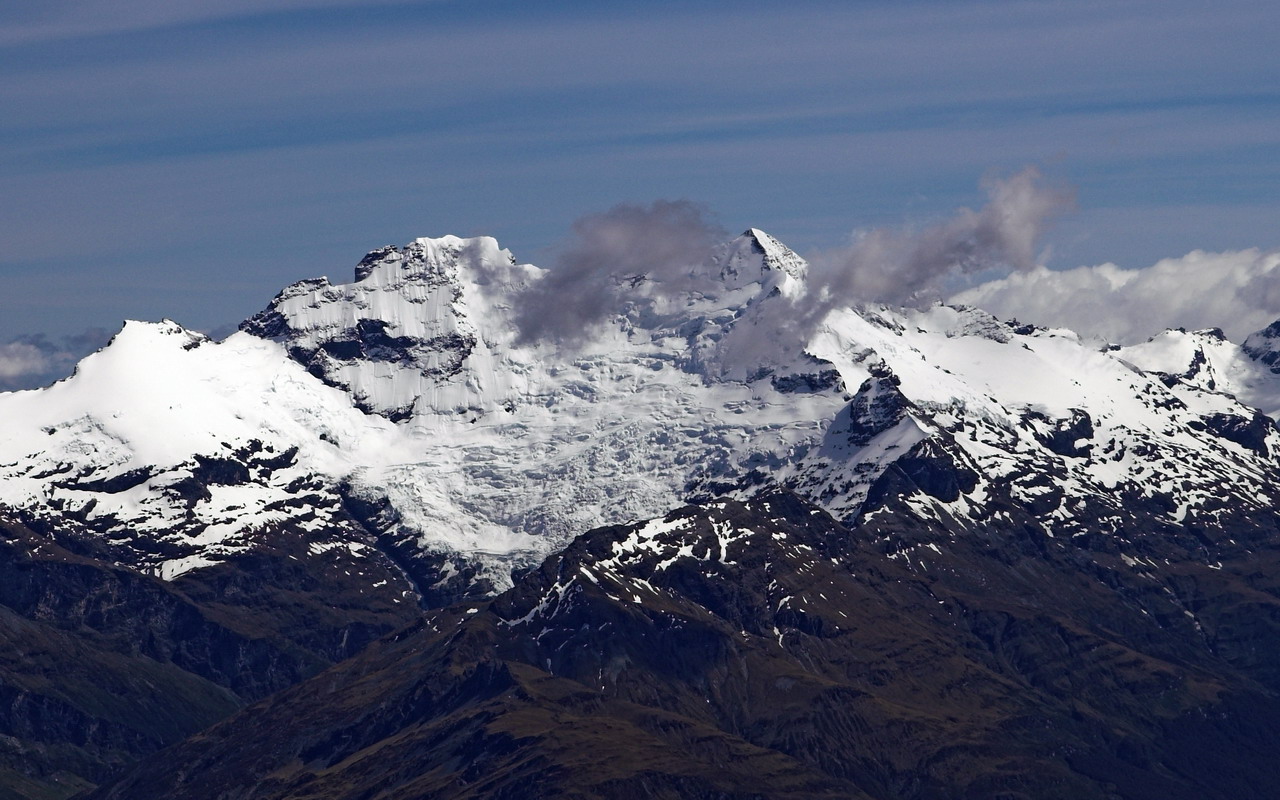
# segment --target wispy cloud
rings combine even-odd
[[[947,279],[998,268],[1026,271],[1036,266],[1036,255],[1050,223],[1074,206],[1074,191],[1046,183],[1037,167],[1027,167],[1005,179],[992,177],[983,182],[989,201],[977,211],[962,207],[951,219],[916,230],[881,228],[861,233],[849,247],[815,255],[809,293],[817,304],[813,316],[822,317],[835,306],[867,301],[906,304],[938,300]]]
[[[529,341],[545,339],[572,344],[590,335],[592,327],[620,310],[620,303],[672,297],[695,288],[699,267],[707,262],[714,246],[724,239],[727,232],[709,220],[706,209],[688,201],[657,201],[647,206],[619,205],[603,213],[587,215],[573,224],[573,236],[561,249],[552,269],[522,297],[518,322],[522,339]]]
[[[303,11],[326,8],[368,6],[361,0],[184,0],[180,2],[165,0],[124,0],[108,4],[85,0],[45,0],[0,16],[5,23],[0,29],[0,46],[21,43],[44,42],[168,28],[178,26],[278,13]],[[397,0],[379,0],[382,5],[395,4]],[[419,0],[398,0],[402,4]]]
[[[43,373],[49,369],[49,360],[41,349],[31,344],[20,342],[11,342],[0,346],[0,384]]]

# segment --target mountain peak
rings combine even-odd
[[[415,278],[452,276],[463,270],[471,270],[481,281],[492,268],[515,266],[516,262],[510,251],[503,249],[494,238],[485,236],[469,238],[446,235],[438,238],[420,237],[403,247],[387,245],[369,252],[355,267],[354,276],[355,284],[371,280],[387,285],[402,280]]]
[[[717,248],[711,259],[711,266],[719,270],[715,281],[730,291],[736,291],[758,283],[759,296],[767,296],[777,290],[789,294],[802,285],[808,266],[803,259],[772,236],[759,229],[753,228]]]
[[[758,228],[750,228],[742,235],[752,241],[760,254],[764,256],[765,263],[768,268],[781,271],[798,280],[802,280],[807,272],[807,264],[800,256],[773,236]]]
[[[214,342],[210,337],[200,332],[187,329],[179,323],[167,318],[157,322],[138,320],[125,320],[121,328],[102,348],[83,359],[77,367],[76,374],[80,374],[85,368],[93,369],[96,364],[107,361],[120,365],[145,362],[161,353],[188,351]]]
[[[1267,327],[1248,336],[1243,343],[1242,348],[1248,355],[1270,368],[1272,372],[1280,373],[1280,319]]]

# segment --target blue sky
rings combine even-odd
[[[839,246],[857,228],[922,224],[983,200],[980,179],[1033,164],[1077,190],[1079,209],[1050,233],[1052,267],[1114,262],[1132,268],[1191,251],[1280,246],[1280,6],[1272,2],[1037,2],[503,2],[356,3],[339,0],[113,1],[18,0],[0,5],[0,343],[31,332],[60,337],[134,318],[173,318],[191,327],[216,328],[252,314],[291,281],[323,274],[345,281],[361,254],[379,245],[444,233],[494,235],[524,261],[544,262],[576,218],[621,203],[685,198],[706,204],[728,230],[762,227],[799,250]]]

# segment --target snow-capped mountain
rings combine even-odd
[[[70,517],[121,547],[122,559],[171,578],[251,546],[264,525],[328,534],[317,547],[386,546],[458,556],[501,584],[512,566],[531,564],[587,526],[651,515],[680,501],[696,483],[731,478],[758,465],[781,463],[819,438],[825,421],[846,401],[836,376],[793,344],[768,354],[749,381],[724,378],[715,343],[760,304],[779,301],[797,283],[803,262],[763,232],[752,232],[722,248],[678,309],[659,302],[628,302],[611,327],[567,352],[552,344],[518,344],[510,315],[523,289],[543,271],[518,264],[491,239],[439,238],[376,251],[361,262],[351,285],[307,280],[286,289],[239,333],[218,344],[170,323],[130,323],[105,350],[88,358],[74,376],[46,390],[3,395],[3,502],[35,513]],[[446,580],[465,565],[441,567],[427,579]]]
[[[1205,389],[1232,395],[1246,405],[1256,408],[1272,418],[1280,417],[1280,376],[1275,367],[1279,352],[1280,322],[1250,336],[1241,344],[1230,342],[1219,328],[1190,332],[1180,329],[1168,330],[1141,344],[1113,349],[1121,359],[1147,372],[1162,373],[1166,383],[1190,383]]]
[[[121,559],[171,578],[255,545],[255,532],[273,525],[289,526],[300,535],[323,528],[328,540],[357,547],[355,526],[344,517],[332,477],[349,473],[373,458],[393,457],[400,440],[393,424],[354,409],[346,395],[315,380],[271,343],[241,335],[219,344],[168,321],[156,324],[129,322],[107,347],[85,359],[70,378],[45,389],[3,395],[3,502],[35,516],[49,515],[75,521],[120,549]]]
[[[1280,718],[1277,488],[1280,484],[1280,326],[1233,344],[1216,331],[1168,331],[1136,347],[1100,347],[1069,332],[1003,322],[977,308],[852,305],[815,320],[806,263],[766,233],[752,229],[686,270],[618,273],[592,288],[599,321],[563,338],[528,335],[527,315],[556,313],[553,273],[519,262],[490,239],[428,238],[370,253],[347,284],[313,279],[290,286],[222,343],[168,322],[131,322],[66,380],[41,390],[0,394],[0,628],[13,659],[0,664],[0,689],[11,712],[0,729],[0,769],[36,777],[39,792],[102,786],[100,797],[217,796],[227,787],[259,797],[352,796],[395,785],[407,796],[865,797],[960,796],[1114,797],[1111,786],[1157,786],[1161,797],[1269,797],[1275,782],[1247,777],[1275,760],[1266,735]],[[570,747],[559,736],[580,725],[590,733]],[[224,723],[147,759],[230,714]],[[120,768],[146,758],[119,785]]]
[[[339,548],[355,558],[392,558],[427,596],[443,598],[509,585],[511,569],[531,566],[589,527],[652,517],[688,499],[749,495],[764,485],[783,485],[904,554],[940,553],[948,538],[995,524],[1018,524],[1052,537],[1106,538],[1129,559],[1148,558],[1142,536],[1158,530],[1209,560],[1274,519],[1274,487],[1280,484],[1280,436],[1269,414],[1280,408],[1280,377],[1271,372],[1267,331],[1238,347],[1215,334],[1170,332],[1138,347],[1099,350],[1068,331],[1012,326],[972,308],[896,309],[866,305],[831,313],[812,335],[778,323],[806,302],[805,262],[766,233],[750,230],[667,284],[648,275],[615,275],[606,321],[573,342],[525,341],[518,314],[546,273],[517,260],[491,239],[429,238],[373,251],[358,264],[351,284],[309,279],[290,286],[225,342],[215,342],[172,323],[131,323],[63,382],[41,390],[0,395],[0,500],[31,519],[54,518],[110,545],[119,560],[170,579],[254,548],[266,536],[302,536],[317,553]],[[882,528],[877,512],[892,507],[919,523],[910,536]]]

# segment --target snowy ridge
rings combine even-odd
[[[973,308],[896,309],[874,306],[835,311],[808,342],[770,335],[804,291],[806,263],[767,233],[751,229],[667,287],[644,275],[618,276],[625,293],[608,319],[573,346],[521,341],[516,324],[520,304],[545,271],[518,261],[492,239],[429,238],[373,251],[358,264],[351,284],[309,279],[288,287],[222,344],[170,323],[129,323],[108,347],[83,361],[75,376],[46,389],[0,396],[0,504],[66,520],[118,547],[121,560],[170,578],[252,547],[263,535],[305,535],[316,547],[393,548],[401,558],[449,556],[431,580],[453,579],[465,561],[495,588],[507,585],[511,568],[534,563],[589,527],[656,517],[685,500],[751,493],[781,483],[851,524],[872,524],[888,508],[957,534],[1016,519],[1051,536],[1133,535],[1135,515],[1168,532],[1269,524],[1280,479],[1280,434],[1268,414],[1280,408],[1280,377],[1271,372],[1266,331],[1238,347],[1214,332],[1169,332],[1137,347],[1097,350],[1068,331],[1015,327]]]
[[[397,420],[415,415],[479,413],[508,403],[529,389],[512,363],[501,363],[500,349],[512,339],[509,305],[503,300],[526,286],[542,272],[531,265],[521,266],[491,238],[465,239],[446,237],[439,239],[417,239],[404,248],[386,247],[372,252],[357,265],[355,283],[332,286],[326,278],[303,281],[285,289],[266,310],[241,325],[246,332],[286,343],[291,355],[328,383],[348,390],[360,408]]]
[[[976,309],[937,307],[922,312],[881,308],[835,313],[811,349],[837,365],[850,386],[859,375],[867,375],[850,407],[833,424],[823,445],[786,469],[783,480],[847,520],[872,512],[887,499],[905,499],[916,514],[965,528],[1011,511],[1032,517],[1048,535],[1080,535],[1131,528],[1136,514],[1171,526],[1223,527],[1258,512],[1248,524],[1267,526],[1273,513],[1280,437],[1273,420],[1211,385],[1133,367],[1140,354],[1155,359],[1154,349],[1099,353],[1068,331],[1013,328]],[[1225,357],[1227,342],[1205,335],[1222,346],[1216,368],[1229,386],[1244,387],[1250,371]],[[892,488],[883,477],[887,461],[898,466]]]
[[[323,529],[342,540],[355,541],[355,533],[341,515],[339,497],[316,477],[347,473],[376,453],[383,459],[401,448],[401,439],[391,423],[356,410],[344,394],[316,381],[272,343],[239,333],[220,345],[169,321],[156,324],[129,322],[105,349],[82,360],[74,376],[45,389],[0,395],[6,424],[0,430],[0,477],[5,505],[67,517],[132,551],[133,560],[167,578],[218,561],[222,556],[253,545],[253,531],[277,524],[302,532]]]
[[[1280,333],[1280,327],[1274,326],[1251,336],[1241,345],[1228,341],[1219,329],[1196,331],[1168,330],[1141,344],[1115,349],[1116,356],[1145,371],[1164,374],[1167,382],[1177,381],[1230,395],[1274,418],[1280,415],[1280,375],[1274,371],[1275,353],[1275,336]]]

